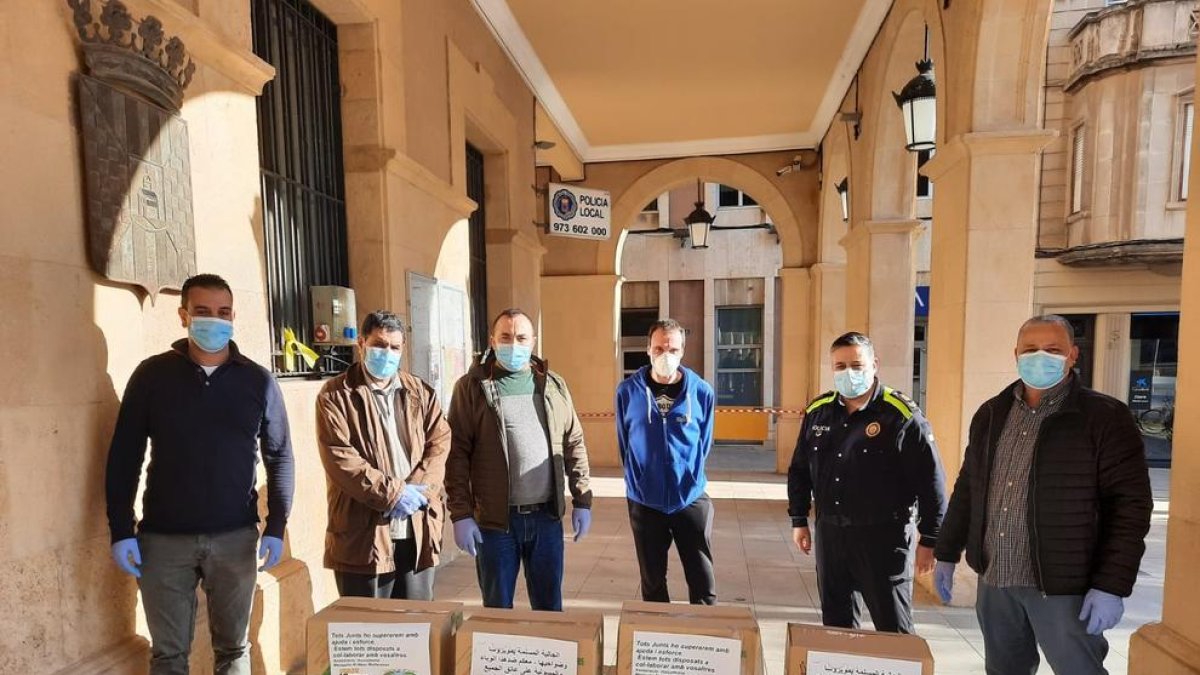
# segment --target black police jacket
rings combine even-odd
[[[865,407],[850,415],[837,392],[826,392],[809,403],[790,467],[788,479],[789,513],[794,527],[807,527],[810,507],[815,494],[817,519],[843,525],[868,525],[909,521],[914,502],[918,507],[918,528],[923,546],[934,546],[947,505],[945,477],[930,425],[912,399],[875,381],[874,392]]]

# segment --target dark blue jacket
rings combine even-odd
[[[650,366],[644,366],[620,384],[616,394],[616,418],[619,455],[624,469],[627,497],[640,504],[667,514],[675,513],[689,506],[703,495],[706,485],[705,463],[713,443],[715,400],[713,388],[693,371],[682,367],[684,389],[666,418],[661,415],[646,379]]]
[[[294,482],[294,468],[287,416],[279,386],[269,371],[243,356],[231,341],[231,358],[209,376],[188,357],[186,339],[175,342],[171,350],[142,361],[128,382],[110,447],[106,475],[107,508],[112,542],[135,536],[134,504],[147,444],[150,440],[150,456],[140,531],[168,534],[213,534],[257,524],[256,466],[260,451],[267,471],[268,513],[264,535],[282,538],[291,504]]]

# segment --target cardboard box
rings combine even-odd
[[[670,664],[691,663],[697,672],[715,672],[721,675],[760,675],[763,671],[761,639],[757,623],[749,607],[730,605],[711,606],[637,602],[626,602],[623,606],[620,621],[617,657],[617,675],[656,675],[656,671],[665,669]]]
[[[598,612],[576,611],[552,612],[521,610],[483,609],[472,613],[457,632],[457,660],[456,675],[479,675],[483,673],[526,672],[531,662],[541,664],[541,672],[568,672],[574,675],[603,675],[603,615]]]
[[[791,623],[788,627],[786,655],[786,675],[824,675],[829,673],[853,672],[868,675],[876,673],[891,675],[934,675],[933,657],[925,640],[915,635],[904,635]]]
[[[453,675],[454,651],[454,636],[462,621],[462,604],[455,602],[428,602],[358,598],[341,598],[311,617],[307,624],[307,675],[373,675],[415,669],[410,663],[420,664],[427,657],[430,675]]]

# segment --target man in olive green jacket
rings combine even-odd
[[[531,320],[519,309],[508,309],[493,322],[490,351],[455,386],[449,413],[452,435],[451,448],[446,470],[446,489],[458,547],[475,557],[484,606],[512,608],[518,570],[523,563],[532,609],[560,611],[564,556],[562,520],[566,510],[564,488],[569,489],[573,498],[572,521],[576,541],[585,536],[590,526],[589,466],[582,428],[564,380],[531,354],[535,340]]]

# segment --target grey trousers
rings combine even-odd
[[[211,535],[169,535],[146,533],[138,535],[143,564],[139,584],[151,639],[151,675],[188,675],[188,661],[194,634],[197,605],[197,586],[202,583],[207,599],[208,619],[214,653],[216,675],[251,675],[248,630],[256,583],[258,531],[256,527],[249,527],[230,532]]]
[[[1084,596],[1044,596],[1037,589],[1022,587],[998,588],[984,583],[981,577],[979,582],[976,609],[984,638],[986,671],[990,675],[1032,675],[1037,672],[1040,660],[1038,650],[1040,645],[1053,672],[1063,675],[1107,675],[1103,662],[1108,650],[1107,640],[1102,636],[1094,636],[1086,634],[1086,625],[1078,619]]]

